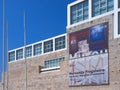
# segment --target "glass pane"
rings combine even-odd
[[[55,50],[61,49],[65,48],[65,36],[57,38],[55,40]]]
[[[87,0],[83,3],[83,7],[88,7],[88,0]]]
[[[81,4],[79,4],[75,7],[77,7],[77,10],[82,9],[83,5]]]
[[[118,0],[118,8],[120,8],[120,0]]]
[[[71,24],[72,24],[82,21],[86,19],[88,19],[88,0],[84,1],[75,5],[71,7]]]
[[[93,0],[92,3],[93,3],[92,6],[92,16],[96,16],[99,15],[100,9],[100,3],[99,2],[101,1],[97,0]]]
[[[118,34],[120,34],[120,13],[119,11],[118,18]]]
[[[76,5],[71,8],[72,12],[75,12],[77,8],[76,9]]]
[[[65,57],[60,57],[62,58],[57,58],[45,61],[45,68],[50,68],[60,66],[60,63],[65,60]]]
[[[113,0],[92,0],[92,4],[93,2],[92,7],[92,14],[93,18],[94,16],[98,16],[99,15],[113,10],[114,2]]]
[[[49,41],[44,42],[44,53],[51,52],[49,51],[53,51],[53,40],[49,40]]]
[[[34,45],[34,55],[40,55],[42,52],[42,44],[40,43],[41,44]]]
[[[9,54],[9,61],[14,61],[15,59],[15,51],[11,52]]]
[[[111,11],[115,8],[113,7],[114,5],[113,6],[114,1],[112,0],[108,0],[108,6],[107,4],[108,8],[108,11]]]
[[[106,1],[107,0],[100,0],[100,7],[106,7],[106,3],[107,5]]]
[[[106,7],[102,7],[100,11],[101,13],[102,14],[106,12],[107,12],[107,8]]]
[[[23,58],[23,49],[19,49],[21,50],[17,50],[16,53],[16,59],[18,60]]]
[[[28,47],[26,49],[26,57],[28,57],[32,56],[32,46]]]

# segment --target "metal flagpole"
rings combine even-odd
[[[4,70],[5,72],[4,68],[5,60],[4,62],[5,58],[5,40],[4,42],[5,34],[5,29],[4,22],[5,24],[4,19],[4,0],[3,1],[3,65],[2,66],[3,70],[2,73],[3,71],[2,84],[2,90],[6,89],[4,87],[5,79],[5,75]]]
[[[25,90],[27,90],[27,66],[26,53],[26,22],[25,11],[24,14],[24,53],[25,65]]]
[[[6,32],[7,32],[6,38],[7,44],[6,42],[7,46],[7,79],[6,77],[7,81],[7,85],[6,86],[7,90],[8,90],[8,86],[9,82],[8,84],[9,79],[8,81],[9,77],[9,73],[8,66],[9,68],[8,64],[9,66],[8,61],[8,21],[7,23],[7,28]]]

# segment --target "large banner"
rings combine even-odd
[[[69,36],[69,70],[69,85],[72,86],[76,86],[91,85],[95,85],[108,84],[108,23],[104,23],[82,30],[72,33]]]

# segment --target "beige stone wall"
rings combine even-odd
[[[68,68],[66,67],[67,65],[67,51],[65,50],[60,51],[56,52],[43,55],[34,57],[32,58],[27,59],[27,78],[28,90],[53,90],[53,89],[54,87],[55,89],[54,90],[57,90],[56,88],[60,87],[58,86],[64,85],[64,83],[62,84],[61,84],[63,80],[65,82],[67,77],[67,72]],[[25,61],[24,60],[18,61],[9,63],[9,81],[8,79],[9,87],[8,85],[9,89],[10,90],[25,90]],[[61,66],[60,69],[56,70],[43,72],[39,73],[39,66],[44,66],[44,61],[46,60],[55,59],[53,58],[58,58],[61,57],[65,57],[65,61],[61,62],[60,65]],[[0,90],[2,90],[2,86],[0,83]],[[56,84],[54,83],[55,81],[56,83]],[[6,83],[4,84],[6,85]],[[4,87],[6,88],[6,86]]]
[[[59,52],[52,53],[36,57],[28,59],[27,61],[28,69],[27,73],[28,79],[28,90],[120,90],[120,38],[118,39],[114,39],[113,36],[113,17],[112,15],[101,18],[84,24],[80,25],[67,29],[68,37],[69,35],[69,33],[84,29],[88,27],[90,27],[94,25],[106,22],[109,22],[109,85],[91,86],[73,87],[69,87],[68,84],[68,50],[64,50]],[[25,67],[24,60],[20,60],[22,61],[12,62],[14,63],[9,63],[9,81],[8,79],[9,85],[9,90],[25,90]],[[44,60],[47,60],[58,57],[62,57],[60,56],[65,56],[66,58],[66,60],[61,63],[60,68],[59,70],[48,71],[39,73],[39,66],[44,66]],[[2,90],[1,85],[0,83],[0,90]],[[69,46],[68,47],[69,49]]]

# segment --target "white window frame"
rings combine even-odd
[[[27,46],[25,51],[26,51],[26,54],[25,55],[26,55],[26,58],[29,58],[33,56],[33,46],[28,46],[28,47]],[[29,50],[27,51],[27,49]],[[29,56],[27,56],[28,54]],[[28,48],[29,48],[29,49]]]
[[[44,53],[46,53],[54,51],[54,40],[52,38],[51,40],[45,41],[44,44]],[[49,44],[45,44],[48,42],[49,42]],[[51,46],[52,44],[52,48]],[[51,43],[51,41],[52,41],[52,42]],[[51,51],[51,49],[52,49],[52,50]]]
[[[55,38],[54,42],[55,40],[55,50],[59,50],[64,48],[67,47],[65,45],[66,41],[66,37],[64,36],[56,38]],[[59,39],[62,38],[62,40],[57,41],[57,39]],[[64,41],[63,38],[63,37],[65,37]],[[62,44],[59,44],[61,41]],[[58,44],[60,45],[56,45],[57,42]],[[65,41],[65,43],[62,42]],[[61,47],[63,48],[58,48]],[[64,45],[65,47],[63,47]]]
[[[42,43],[40,43],[33,45],[33,52],[34,50],[33,55],[36,56],[43,54],[42,53]],[[38,55],[38,48],[39,50],[40,48],[40,53]],[[37,50],[37,54],[36,54],[35,50]],[[36,45],[40,45],[39,49],[38,46]],[[35,47],[37,46],[37,49]]]
[[[23,59],[23,48],[16,50],[16,60],[18,60]],[[19,51],[22,50],[22,58],[18,58],[18,56],[21,54],[19,53],[18,55],[18,51]]]
[[[68,9],[69,11],[68,11],[70,13],[69,15],[69,18],[70,18],[69,24],[71,25],[71,13],[70,12],[71,12],[71,9],[70,9],[72,6],[75,6],[77,4],[86,0],[78,0],[78,1],[76,1],[77,3],[70,4],[68,5],[68,8],[70,8]],[[82,15],[81,15],[82,17],[85,16],[83,15],[83,5],[82,5]],[[86,19],[84,20],[84,17],[83,20],[79,21],[81,22],[86,20],[88,20]],[[88,0],[88,3],[89,3],[89,0]],[[88,8],[89,8],[89,5],[88,5]],[[88,18],[89,18],[89,15],[88,15]],[[71,6],[69,7],[69,5]],[[76,17],[78,17],[77,15]],[[76,23],[78,23],[77,21]],[[74,22],[73,24],[75,24]],[[78,10],[77,11],[78,11]],[[89,11],[89,10],[88,10]],[[89,12],[88,13],[89,13]],[[67,19],[68,20],[68,19]]]
[[[64,55],[63,57],[55,58],[49,60],[45,60],[44,63],[45,66],[45,62],[48,62],[53,60],[56,61],[56,59],[59,60],[61,61],[58,61],[58,65],[55,66],[45,67],[40,70],[40,72],[48,71],[60,69],[60,63],[63,61],[65,61],[65,57]],[[60,60],[60,58],[64,58],[63,60]],[[48,64],[51,65],[53,64]]]
[[[7,61],[11,62],[16,60],[16,51],[12,51],[10,52],[9,52],[8,56],[9,54],[9,60]],[[14,60],[11,61],[10,58],[11,60],[11,53],[13,53],[14,52]],[[13,54],[12,57],[13,59]]]

